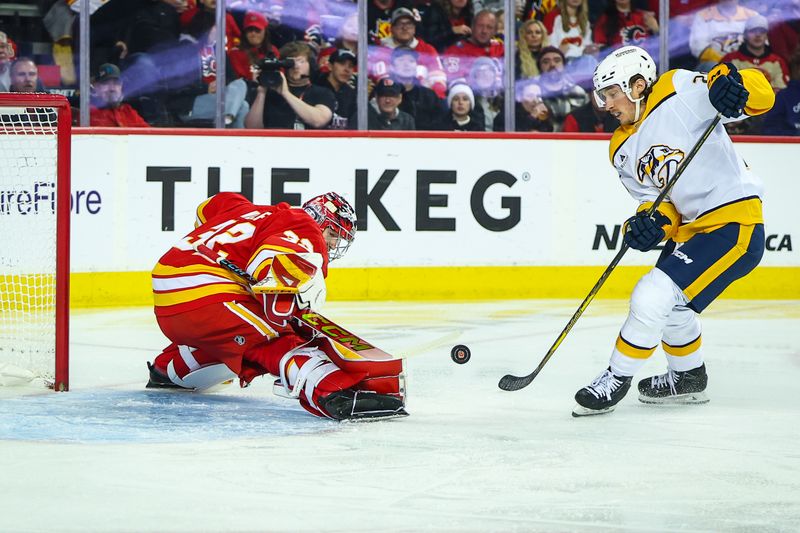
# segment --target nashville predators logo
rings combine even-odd
[[[684,151],[678,149],[674,149],[665,145],[656,145],[650,147],[646,154],[638,160],[637,171],[637,176],[642,185],[648,179],[659,188],[665,187],[667,183],[685,157]]]

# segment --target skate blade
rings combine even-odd
[[[339,423],[354,424],[362,424],[404,418],[409,416],[409,413],[403,409],[399,409],[401,410],[391,413],[384,414],[377,416],[358,417],[340,420]]]
[[[576,404],[572,412],[572,417],[580,417],[598,415],[609,413],[615,410],[616,406],[612,406],[607,408],[601,409],[590,409]]]
[[[704,392],[697,392],[659,398],[654,398],[646,396],[640,394],[639,401],[646,404],[657,405],[674,405],[697,404],[702,404],[707,403],[710,401]]]

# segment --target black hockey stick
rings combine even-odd
[[[533,381],[553,355],[618,264],[628,249],[628,245],[623,241],[621,248],[567,324],[534,371],[525,376],[516,376],[509,374],[500,379],[499,386],[502,390],[515,391],[526,387]],[[686,168],[722,118],[719,112],[682,162],[676,172],[648,210],[647,214],[652,215],[669,193]]]

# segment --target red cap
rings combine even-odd
[[[253,27],[259,30],[263,30],[267,28],[269,24],[267,19],[262,13],[254,11],[250,11],[246,13],[244,20],[243,27],[245,29]]]

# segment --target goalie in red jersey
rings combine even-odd
[[[148,365],[150,376],[147,388],[180,388],[199,392],[212,390],[237,378],[244,388],[256,377],[267,373],[278,377],[274,389],[278,394],[298,399],[303,407],[314,415],[335,419],[368,418],[405,415],[400,361],[396,359],[372,360],[361,358],[358,365],[348,364],[348,349],[327,336],[307,330],[293,318],[298,309],[318,311],[325,299],[328,262],[343,256],[353,242],[356,230],[354,209],[344,198],[333,192],[313,198],[297,209],[283,203],[273,206],[255,205],[239,194],[225,192],[213,196],[198,206],[196,228],[160,258],[152,273],[156,317],[160,328],[172,343]]]

